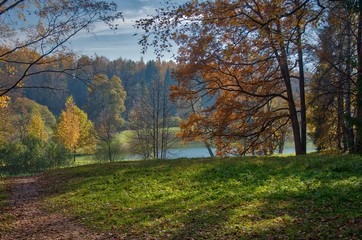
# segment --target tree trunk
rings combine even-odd
[[[209,141],[204,140],[204,143],[209,153],[210,157],[214,157],[214,153],[213,153],[209,143],[207,142]],[[192,112],[194,113],[196,112],[194,104],[192,100],[190,100]]]
[[[210,155],[210,157],[214,157],[214,154],[208,142],[206,141],[204,141],[206,147]]]
[[[287,55],[284,46],[281,49],[281,57],[276,50],[275,53],[279,62],[279,64],[281,71],[282,76],[284,80],[285,86],[287,91],[288,105],[289,113],[292,125],[293,137],[294,138],[295,150],[296,155],[302,155],[304,154],[301,139],[299,122],[296,108],[293,95],[289,71],[287,60]]]
[[[289,116],[292,126],[293,136],[295,147],[295,155],[301,155],[305,154],[302,144],[301,137],[299,121],[293,94],[293,90],[291,84],[291,80],[288,63],[286,48],[283,42],[283,40],[279,40],[279,42],[277,45],[275,44],[272,36],[270,36],[270,40],[274,49],[274,53],[278,62],[283,80],[284,80],[284,85],[286,89],[287,93],[287,100],[288,104]],[[281,33],[281,27],[280,22],[277,22],[277,31]],[[281,53],[279,55],[278,49]]]
[[[359,0],[359,13],[358,32],[357,41],[358,61],[358,65],[357,88],[356,98],[357,106],[357,111],[356,128],[356,132],[355,153],[359,153],[358,154],[362,153],[362,45],[361,47],[362,41],[362,0]]]
[[[167,103],[166,86],[166,82],[164,82],[162,86],[162,114],[161,137],[161,159],[166,159],[167,151],[167,145],[166,147],[167,142],[168,128],[166,125],[167,113]]]
[[[347,148],[349,152],[353,152],[354,142],[354,137],[353,128],[351,122],[352,115],[351,112],[351,73],[352,75],[351,60],[352,53],[351,46],[351,22],[347,20],[346,33],[346,54],[345,58],[347,62],[346,63],[346,67],[345,88],[345,107],[346,113],[345,111],[346,121],[346,142]]]
[[[111,146],[111,142],[108,142],[108,156],[111,163],[112,161],[112,157]]]
[[[287,135],[283,132],[282,131],[282,136],[281,136],[279,141],[278,142],[278,153],[281,154],[283,153],[285,141],[285,135]]]
[[[74,148],[73,155],[73,160],[75,164],[76,161],[76,148]]]
[[[301,37],[302,33],[300,28],[298,26],[298,44],[297,42],[298,48],[298,55],[299,75],[299,79],[300,99],[300,120],[301,140],[301,148],[302,154],[306,154],[307,138],[307,127],[306,112],[305,91],[305,82],[304,69],[303,56],[302,41]]]
[[[337,124],[336,135],[337,139],[336,143],[337,143],[336,147],[340,152],[342,149],[342,144],[343,134],[341,133],[345,132],[342,130],[344,129],[343,125],[343,117],[344,113],[343,104],[343,89],[340,88],[343,86],[340,86],[337,91]],[[343,78],[340,78],[340,80],[341,82]]]

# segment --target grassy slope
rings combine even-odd
[[[284,238],[289,239],[304,238],[332,239],[343,238],[362,238],[362,157],[356,156],[308,156],[304,158],[290,157],[286,158],[208,159],[193,160],[126,162],[98,165],[92,165],[52,171],[47,174],[49,182],[49,195],[45,200],[54,211],[60,211],[77,216],[88,225],[103,230],[113,229],[125,238],[169,238],[184,239],[188,238],[203,239]]]

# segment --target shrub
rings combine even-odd
[[[0,160],[4,166],[6,170],[13,174],[24,173],[31,173],[40,171],[60,166],[66,164],[69,158],[69,152],[63,147],[53,142],[48,143],[41,140],[37,138],[31,137],[26,137],[24,140],[6,144],[0,148]]]
[[[123,150],[121,144],[119,140],[114,139],[111,141],[103,141],[98,144],[96,151],[94,155],[95,160],[103,162],[107,161],[112,162],[118,159],[122,156],[123,152]]]

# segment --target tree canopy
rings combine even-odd
[[[325,24],[332,25],[347,22],[345,17],[326,23],[326,16],[336,14],[334,10],[350,8],[358,16],[362,15],[353,9],[362,8],[358,2],[349,1],[348,7],[338,2],[301,0],[265,1],[240,1],[219,0],[215,1],[190,1],[181,5],[168,4],[154,15],[138,21],[135,26],[144,30],[139,41],[144,51],[153,46],[157,55],[162,56],[163,51],[168,51],[174,42],[178,47],[178,64],[175,74],[178,84],[172,90],[172,96],[176,101],[183,99],[195,104],[200,101],[210,101],[209,106],[197,112],[192,113],[187,120],[181,125],[182,137],[189,140],[210,140],[216,144],[219,154],[242,154],[257,151],[264,153],[272,153],[280,138],[290,126],[297,155],[306,153],[307,131],[307,104],[305,92],[310,87],[305,72],[306,53],[312,42],[307,40]],[[359,134],[360,116],[359,105],[356,104],[357,114],[349,117],[354,123]],[[361,36],[354,39],[359,47]],[[354,147],[357,151],[359,143],[358,139]],[[355,20],[355,26],[362,24]],[[357,83],[357,100],[359,90]],[[361,72],[357,66],[356,71]]]
[[[70,61],[74,56],[73,52],[65,45],[69,40],[78,33],[83,30],[91,31],[95,23],[104,22],[115,28],[113,21],[122,17],[120,13],[117,13],[117,5],[111,2],[91,0],[71,1],[63,1],[35,0],[28,1],[22,0],[16,1],[0,1],[0,29],[1,27],[0,62],[2,71],[0,73],[0,97],[17,88],[25,88],[24,84],[30,76],[41,74],[45,72],[59,72],[72,75],[74,70],[80,66],[69,65]],[[52,86],[28,85],[26,87],[50,87]],[[53,66],[61,66],[59,69]]]
[[[94,151],[95,146],[94,129],[92,122],[88,119],[87,114],[80,109],[75,105],[72,97],[69,97],[66,103],[65,110],[61,113],[56,130],[56,137],[59,142],[69,151],[74,153],[74,158],[75,160],[75,155],[81,148],[85,152],[90,152]]]

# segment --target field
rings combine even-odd
[[[353,155],[337,156],[325,156],[309,155],[305,157],[273,157],[213,159],[185,159],[162,161],[139,161],[89,165],[50,171],[45,174],[45,180],[48,184],[45,190],[46,196],[43,200],[51,211],[60,212],[69,216],[75,216],[89,227],[101,231],[111,231],[124,239],[170,239],[340,239],[362,239],[362,157]]]

